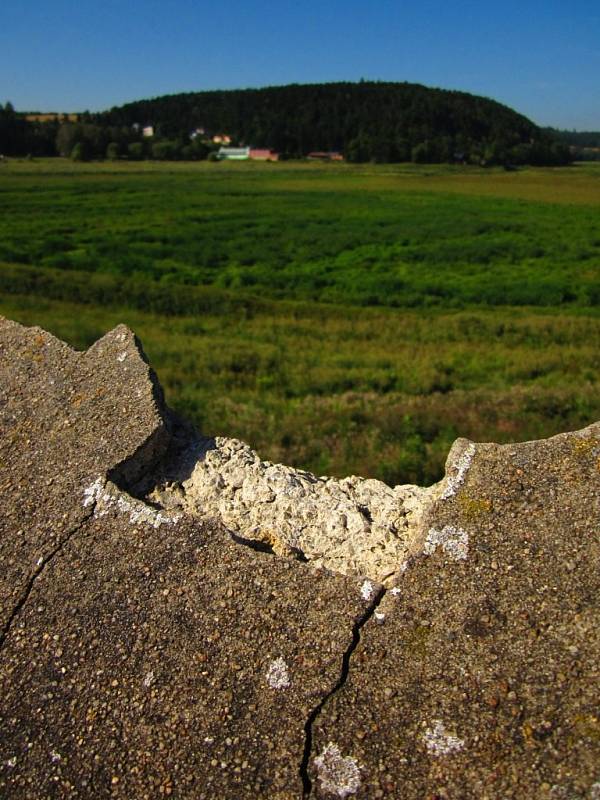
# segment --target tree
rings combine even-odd
[[[180,149],[177,142],[164,139],[166,140],[160,140],[153,143],[151,149],[152,158],[158,160],[173,160],[179,158],[180,154]]]
[[[128,153],[129,157],[133,160],[142,160],[144,157],[144,144],[141,142],[133,142],[128,145]]]
[[[81,162],[90,160],[90,148],[88,143],[84,140],[75,144],[71,152],[70,156],[73,161],[77,161]]]
[[[70,123],[64,123],[59,127],[56,138],[56,149],[59,155],[63,157],[69,157],[79,137],[77,128],[78,127]]]

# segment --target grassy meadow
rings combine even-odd
[[[440,476],[449,445],[459,435],[481,440],[509,441],[544,436],[600,419],[600,168],[593,166],[508,172],[444,166],[381,165],[117,163],[79,164],[57,160],[0,164],[0,313],[28,324],[39,324],[78,347],[85,347],[113,325],[125,321],[138,333],[164,387],[170,404],[193,419],[204,432],[242,437],[268,458],[335,475],[358,473],[391,482],[431,482]]]

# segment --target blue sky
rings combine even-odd
[[[182,91],[360,79],[407,81],[482,94],[506,103],[542,125],[600,131],[600,2],[584,0],[505,0],[501,3],[385,0],[299,1],[229,0],[225,3],[190,0],[5,0],[0,11],[0,102],[11,101],[18,110],[97,111],[132,100]]]

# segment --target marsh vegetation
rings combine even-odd
[[[584,425],[599,417],[598,368],[600,364],[600,170],[595,166],[510,172],[453,167],[280,164],[76,164],[57,159],[37,162],[13,161],[0,167],[0,312],[25,323],[42,325],[79,348],[87,346],[116,322],[127,322],[140,336],[172,404],[208,433],[243,437],[265,457],[336,475],[356,473],[396,482],[430,482],[439,477],[449,445],[456,436],[502,441],[533,438]]]

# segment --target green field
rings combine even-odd
[[[138,332],[165,388],[169,403],[194,419],[204,432],[240,436],[266,457],[337,475],[359,473],[393,482],[431,482],[440,476],[448,447],[456,435],[505,441],[543,436],[600,419],[598,372],[600,357],[600,168],[593,166],[509,172],[450,167],[175,163],[76,164],[59,160],[0,164],[0,313],[26,323],[39,324],[81,348],[122,320]]]

